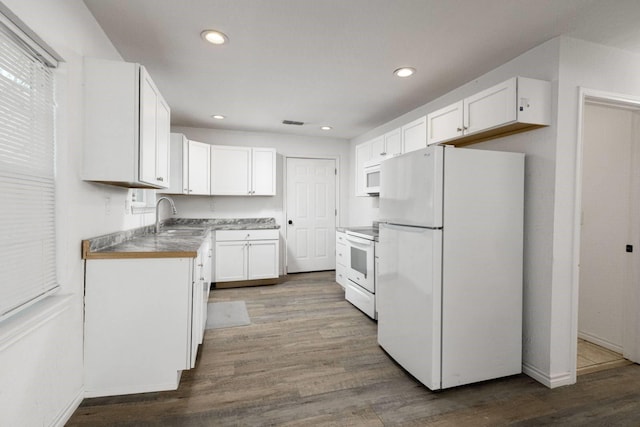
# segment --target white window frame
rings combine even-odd
[[[57,67],[60,57],[0,2],[0,86],[2,94],[0,105],[4,110],[0,116],[0,187],[5,208],[0,211],[0,229],[4,229],[0,250],[4,265],[0,269],[0,321],[7,319],[58,291],[59,287],[56,275],[56,248],[55,223],[56,217],[55,194],[55,93],[53,68]]]

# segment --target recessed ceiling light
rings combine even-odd
[[[408,67],[401,67],[403,68],[399,68],[394,71],[394,74],[399,77],[408,77],[414,74],[416,70],[414,68]]]
[[[333,128],[329,126],[323,126],[319,129],[326,131],[330,130]]]
[[[225,116],[221,115],[212,115],[211,117],[214,119],[220,120],[225,119]]]
[[[215,30],[204,30],[201,34],[202,38],[210,43],[217,45],[225,44],[228,40],[228,37],[223,33],[219,31]]]

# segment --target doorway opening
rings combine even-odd
[[[577,328],[576,375],[622,366],[637,359],[637,304],[639,292],[638,256],[640,242],[640,104],[612,98],[585,96],[582,111],[582,142],[579,235],[579,279]]]

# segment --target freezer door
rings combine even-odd
[[[376,285],[376,304],[378,308],[378,343],[386,352],[410,373],[431,390],[441,389],[441,264],[442,230],[381,224],[379,242],[376,248],[379,254],[379,281]]]
[[[381,172],[380,197],[379,204],[381,221],[396,224],[438,228],[442,226],[443,174],[444,147],[440,146],[431,146],[424,149],[418,150],[385,160],[381,165]]]

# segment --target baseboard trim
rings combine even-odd
[[[273,278],[265,279],[249,280],[218,282],[214,283],[214,289],[219,289],[232,288],[243,287],[256,286],[273,285],[278,284],[286,281],[286,275]]]
[[[85,392],[82,387],[77,394],[62,412],[55,418],[51,424],[52,427],[63,427],[69,420],[73,414],[81,404],[83,400]]]
[[[558,374],[550,375],[531,365],[524,363],[523,366],[523,373],[524,373],[540,383],[551,389],[567,385],[570,385],[576,383],[570,372],[566,372]]]
[[[623,354],[623,348],[620,346],[612,343],[608,341],[591,334],[583,332],[578,332],[578,338],[579,338],[597,345],[617,353]]]

